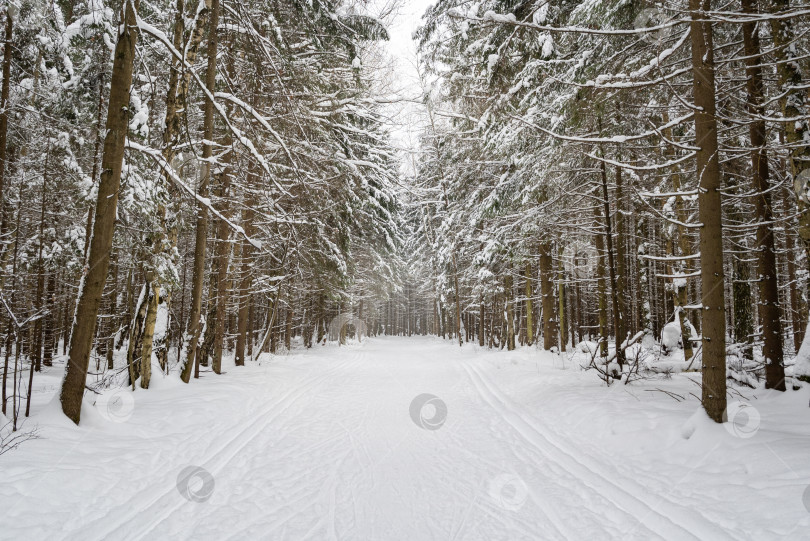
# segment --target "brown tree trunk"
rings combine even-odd
[[[672,231],[667,234],[667,255],[672,256],[688,257],[690,248],[685,225],[688,219],[684,206],[683,197],[677,194],[674,198],[673,218],[679,222],[676,228],[666,228]],[[685,279],[673,278],[672,289],[672,297],[680,327],[683,344],[685,361],[689,361],[693,355],[691,336],[691,329],[687,324],[688,320],[685,309],[688,302],[688,283]],[[689,275],[690,267],[688,258],[675,262],[668,262],[668,275]],[[682,187],[680,169],[675,166],[670,177],[672,181],[672,188],[675,193],[681,192]],[[668,145],[665,155],[672,161],[677,157],[675,150]],[[664,130],[664,137],[670,141],[674,140],[671,127]],[[665,112],[663,116],[664,123],[669,122],[669,115]],[[677,231],[677,245],[672,238]],[[680,252],[676,254],[676,244]]]
[[[543,337],[544,350],[549,350],[556,345],[557,331],[555,317],[555,307],[553,275],[553,267],[552,246],[551,242],[544,241],[540,243],[539,255],[539,259],[542,305]]]
[[[8,156],[7,151],[7,142],[9,111],[10,83],[11,71],[13,24],[13,19],[8,12],[8,2],[5,16],[6,20],[5,29],[5,38],[3,54],[2,79],[2,89],[0,92],[0,213],[2,213],[4,205],[4,188],[6,165]]]
[[[134,382],[138,379],[140,372],[140,364],[137,359],[141,341],[144,322],[147,317],[147,313],[150,293],[150,282],[147,281],[142,287],[130,324],[127,354],[127,364],[129,376],[129,383],[134,387]]]
[[[178,59],[173,59],[167,92],[162,157],[170,167],[174,167],[175,147],[179,144],[182,122],[186,115],[186,97],[190,74]],[[153,253],[156,258],[164,258],[174,261],[177,243],[177,216],[180,211],[176,208],[179,196],[168,171],[164,171],[164,179],[169,191],[171,211],[162,202],[159,207],[162,229],[153,242]],[[158,310],[162,302],[167,314],[171,315],[171,293],[170,284],[165,284],[162,275],[151,269],[147,276],[153,294],[158,300],[157,304],[150,300],[143,330],[142,345],[142,364],[151,358]],[[200,12],[195,14],[195,25],[192,29],[187,45],[184,44],[185,23],[184,0],[176,0],[173,44],[176,50],[183,51],[185,61],[193,66],[201,42],[210,5],[210,0],[205,4]],[[165,366],[168,352],[170,321],[167,321],[167,329],[161,329],[159,359],[161,366]],[[146,374],[141,380],[141,385],[148,389],[149,378]]]
[[[147,308],[143,326],[144,331],[141,344],[140,367],[140,384],[142,389],[148,389],[151,377],[152,344],[153,344],[155,324],[157,315],[158,307],[160,303],[160,288],[156,280],[153,280],[147,294],[146,304]]]
[[[525,267],[525,276],[526,316],[526,342],[528,346],[533,345],[534,334],[533,313],[533,293],[532,268],[531,261],[527,260]]]
[[[479,338],[478,336],[479,347],[483,347],[485,343],[485,305],[483,297],[480,302],[479,315]]]
[[[559,248],[560,262],[558,269],[558,323],[560,338],[560,351],[565,352],[568,340],[567,329],[565,315],[565,282],[564,269],[562,263],[563,250],[561,244]]]
[[[615,341],[616,360],[619,365],[623,366],[625,362],[624,350],[620,346],[625,339],[623,315],[618,297],[618,288],[616,263],[614,257],[612,221],[610,217],[610,208],[606,164],[602,160],[601,165],[602,193],[603,211],[603,225],[605,233],[605,242],[607,255],[611,294],[611,302],[613,313],[613,317]]]
[[[56,311],[57,306],[56,289],[56,272],[50,271],[48,275],[46,314],[43,332],[43,341],[44,347],[42,364],[47,367],[52,366],[52,361],[55,348],[55,335],[57,318]]]
[[[241,266],[239,288],[237,330],[237,338],[235,360],[236,366],[244,366],[245,350],[248,339],[250,312],[250,292],[252,281],[252,245],[244,239],[241,242]],[[245,235],[249,237],[253,235],[253,218],[254,212],[251,206],[246,202],[242,215],[242,219]],[[249,174],[248,186],[252,185]]]
[[[43,259],[43,252],[44,244],[47,183],[49,173],[48,169],[50,154],[50,144],[48,144],[48,150],[45,162],[45,171],[43,171],[43,179],[41,195],[40,221],[38,235],[37,276],[37,281],[35,303],[35,312],[42,316],[44,290],[45,288],[45,267]],[[35,322],[34,327],[33,353],[32,362],[37,373],[41,370],[43,331],[43,317],[39,317]]]
[[[455,303],[456,307],[456,331],[458,338],[459,346],[463,346],[463,339],[461,335],[461,305],[458,272],[458,268],[455,253],[453,256],[454,280]]]
[[[228,224],[220,218],[217,222],[217,234],[209,297],[212,301],[214,307],[210,312],[212,320],[208,321],[206,333],[211,332],[213,335],[211,341],[212,368],[215,373],[221,373],[221,365],[225,328],[226,312],[228,297],[228,273],[231,244],[229,240],[229,231]],[[230,180],[229,165],[218,178],[218,211],[224,215],[228,212],[227,196],[229,196]]]
[[[285,327],[284,342],[285,348],[289,351],[291,348],[292,330],[293,316],[292,301],[290,297],[286,311],[286,318]],[[356,337],[360,342],[361,338],[360,333],[360,328],[355,326],[355,333]]]
[[[194,260],[191,293],[191,306],[186,333],[187,349],[184,363],[181,373],[181,381],[188,383],[197,358],[198,343],[201,331],[202,299],[205,265],[208,219],[207,206],[197,203],[197,214]],[[208,190],[211,174],[210,162],[213,155],[212,145],[214,128],[214,104],[207,98],[204,105],[203,132],[203,160],[201,176],[197,191],[201,197],[208,197]],[[211,8],[208,32],[206,86],[211,94],[215,93],[216,79],[216,60],[218,44],[217,33],[219,22],[220,5],[219,0],[211,0]]]
[[[757,23],[747,22],[742,24],[746,69],[749,112],[754,116],[749,127],[752,151],[752,164],[753,186],[757,193],[754,198],[758,224],[757,231],[759,287],[759,318],[762,325],[763,342],[763,355],[765,359],[766,387],[784,391],[785,386],[783,358],[782,330],[778,286],[774,236],[771,231],[773,218],[771,201],[767,150],[766,129],[764,118],[766,114],[762,105],[763,99],[763,88],[759,39]],[[742,0],[743,13],[756,14],[752,0]]]
[[[507,269],[504,278],[504,299],[506,311],[506,346],[509,351],[516,349],[515,348],[514,308],[513,279],[511,273],[511,269]]]
[[[129,121],[129,101],[137,36],[136,15],[140,0],[124,0],[122,19],[125,23],[116,43],[100,181],[98,191],[92,235],[85,273],[81,282],[71,336],[69,358],[60,398],[63,411],[74,423],[79,424],[88,365],[100,302],[107,275],[115,223],[126,135]]]
[[[597,286],[598,322],[600,343],[599,341],[600,357],[608,358],[608,343],[609,333],[608,328],[606,264],[604,235],[599,231],[604,228],[600,209],[600,205],[594,205],[594,230],[598,232],[594,236],[594,242],[597,253]]]
[[[627,241],[625,231],[624,206],[624,190],[622,168],[617,166],[615,171],[616,191],[615,195],[616,201],[615,229],[616,239],[615,251],[616,257],[616,282],[618,307],[621,318],[619,319],[620,325],[617,336],[617,348],[628,338],[629,313],[628,306],[628,286],[626,256],[626,245]],[[621,355],[622,360],[624,356],[623,349]]]
[[[796,238],[792,221],[785,224],[785,239],[788,280],[790,299],[792,332],[794,347],[794,352],[799,352],[805,331],[805,322],[804,311],[800,294],[800,285],[797,280],[797,269],[796,260],[798,256],[796,249]],[[790,189],[786,187],[782,190],[783,198],[783,215],[790,215],[793,211],[789,210],[791,205],[789,201],[791,193]]]
[[[700,228],[700,241],[702,292],[703,367],[702,398],[703,405],[709,417],[722,423],[726,406],[726,328],[725,301],[720,182],[713,48],[712,23],[706,19],[705,13],[711,11],[711,0],[690,0],[693,83],[695,106],[695,129],[697,150],[697,170],[700,190],[698,195]]]
[[[781,96],[780,100],[783,116],[788,120],[783,124],[786,142],[791,146],[790,155],[790,171],[793,181],[800,213],[798,232],[808,255],[808,264],[810,264],[810,201],[810,147],[808,140],[810,129],[810,122],[806,117],[807,90],[802,88],[803,77],[795,39],[797,39],[793,28],[795,21],[790,18],[774,19],[770,21],[774,45],[773,53],[778,62],[777,71]],[[783,12],[790,10],[790,0],[772,0],[771,6],[773,12]]]

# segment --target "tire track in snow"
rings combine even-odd
[[[547,432],[530,420],[530,416],[524,413],[491,382],[473,362],[468,364],[461,360],[460,363],[483,398],[499,415],[548,460],[555,463],[574,477],[583,485],[598,493],[607,501],[611,501],[618,507],[626,512],[637,521],[647,517],[653,517],[658,524],[652,525],[639,523],[656,535],[661,535],[661,531],[673,532],[678,531],[692,539],[717,539],[728,538],[728,533],[712,523],[695,521],[694,511],[681,507],[659,496],[647,492],[630,478],[624,477],[621,482],[633,485],[633,491],[626,490],[603,475],[593,466],[587,464],[576,457],[577,451],[565,449],[559,444],[552,441]],[[635,494],[643,494],[654,501],[655,508]]]

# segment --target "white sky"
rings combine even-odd
[[[391,53],[395,58],[411,61],[415,55],[416,48],[415,44],[411,39],[412,34],[420,24],[422,15],[432,3],[430,0],[401,0],[397,15],[395,17],[389,29],[390,39],[388,46]]]
[[[397,12],[388,28],[390,39],[386,46],[394,62],[394,83],[393,88],[400,97],[413,99],[419,97],[421,93],[416,66],[416,43],[412,39],[412,34],[421,23],[421,16],[433,2],[429,0],[400,0]],[[415,104],[399,102],[392,105],[390,111],[392,123],[391,132],[395,145],[407,150],[403,154],[403,171],[411,172],[407,149],[415,149],[417,145],[416,137],[418,133],[417,120],[420,107]]]

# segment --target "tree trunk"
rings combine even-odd
[[[782,391],[786,390],[783,360],[782,330],[778,286],[774,236],[771,231],[773,216],[770,189],[765,120],[766,113],[763,106],[763,88],[759,38],[757,24],[753,22],[747,22],[742,24],[746,69],[749,112],[754,116],[749,127],[752,151],[753,188],[757,193],[754,198],[758,225],[757,230],[759,288],[759,319],[762,325],[763,342],[763,355],[765,359],[766,387]],[[742,0],[743,12],[757,15],[752,0]]]
[[[697,169],[700,188],[698,198],[699,205],[702,294],[703,367],[702,398],[703,405],[709,417],[722,423],[726,406],[726,334],[725,301],[720,182],[714,70],[712,25],[706,18],[705,13],[711,11],[711,0],[690,0],[693,82],[695,106],[695,130],[697,150]]]
[[[507,333],[506,346],[509,351],[516,349],[515,348],[514,308],[513,279],[511,273],[511,269],[507,269],[504,278],[504,299],[506,307],[506,321]]]
[[[148,389],[151,378],[152,345],[153,343],[155,326],[157,315],[158,307],[160,303],[160,289],[157,284],[157,280],[153,280],[145,301],[147,304],[147,309],[143,327],[144,329],[141,347],[140,366],[140,384],[142,389]]]
[[[60,397],[63,412],[75,423],[79,423],[88,365],[100,302],[107,275],[115,223],[126,135],[129,121],[129,101],[137,36],[136,15],[140,0],[125,0],[122,10],[124,25],[116,43],[100,181],[98,191],[92,237],[84,276],[80,285],[71,338],[69,357]]]
[[[50,142],[48,148],[43,175],[41,198],[40,218],[38,235],[37,274],[37,281],[35,303],[35,313],[41,316],[35,321],[34,328],[33,354],[32,361],[36,372],[41,370],[43,332],[43,323],[44,319],[41,314],[43,307],[43,298],[45,286],[45,267],[43,257],[47,187],[47,182],[49,173],[48,169],[50,153]]]
[[[525,276],[526,316],[526,342],[528,346],[532,346],[534,338],[533,311],[533,298],[532,268],[531,261],[527,260],[525,267]]]
[[[625,364],[624,350],[620,346],[626,338],[624,330],[624,324],[623,315],[620,303],[618,299],[618,292],[619,286],[616,275],[617,271],[614,253],[612,223],[610,216],[610,207],[607,180],[607,174],[606,165],[604,161],[601,162],[602,194],[604,212],[603,219],[604,230],[611,290],[611,303],[613,311],[613,317],[615,341],[616,360],[620,367]]]
[[[291,350],[292,328],[293,319],[292,300],[290,297],[288,304],[286,312],[285,330],[284,337],[284,344],[285,348],[289,351]],[[355,325],[355,334],[359,342],[361,338],[360,335],[360,329]]]
[[[186,97],[190,74],[179,59],[174,58],[167,91],[162,157],[170,167],[174,167],[175,148],[180,142],[182,123],[187,111]],[[179,196],[168,171],[164,171],[163,175],[169,194],[169,205],[173,207],[170,211],[162,201],[158,209],[161,219],[161,230],[153,242],[153,251],[156,259],[168,259],[176,266],[175,258],[177,243],[177,216],[180,210],[176,208]],[[185,23],[184,0],[176,0],[173,44],[176,50],[183,51],[186,63],[194,64],[203,35],[211,0],[203,4],[203,9],[195,13],[195,25],[192,29],[187,44],[184,44]],[[156,270],[151,270],[146,278],[150,281],[153,294],[160,299],[158,303],[149,302],[143,332],[151,338],[142,337],[142,360],[151,359],[158,311],[162,302],[167,315],[171,316],[171,286]],[[168,352],[170,324],[167,320],[167,326],[157,334],[161,367],[165,365]],[[143,376],[140,382],[148,388],[149,378]]]
[[[594,206],[594,230],[598,232],[594,236],[594,242],[597,254],[597,288],[598,306],[599,348],[601,357],[607,358],[608,354],[608,339],[609,335],[608,328],[607,295],[606,262],[604,236],[600,231],[603,227],[600,208],[598,204]]]
[[[244,366],[245,350],[248,339],[248,334],[250,314],[250,292],[252,281],[252,245],[244,238],[241,242],[241,265],[239,287],[237,330],[237,339],[235,357],[236,366]],[[246,202],[242,214],[242,221],[246,236],[253,236],[253,218],[254,212],[251,206]],[[252,185],[249,174],[248,186]]]
[[[562,263],[563,250],[561,244],[559,248],[560,262],[558,269],[558,311],[560,343],[560,351],[565,352],[568,339],[565,314],[565,282],[564,269]]]
[[[683,196],[675,195],[672,207],[672,218],[678,221],[677,227],[667,227],[667,249],[668,255],[684,257],[691,256],[686,228],[683,224],[687,223],[688,217],[684,208]],[[691,328],[687,325],[688,319],[684,308],[688,303],[688,285],[687,278],[672,278],[672,298],[681,331],[685,361],[689,361],[693,355],[691,336]],[[675,276],[687,275],[690,271],[689,259],[683,259],[678,261],[668,263],[668,274]],[[670,176],[674,193],[680,192],[682,188],[680,169],[675,165]],[[668,145],[665,155],[671,160],[677,159],[677,154],[675,149]],[[664,130],[664,137],[670,141],[674,140],[671,127]],[[665,112],[663,116],[664,123],[669,122],[669,115]],[[673,238],[677,231],[677,244]],[[676,244],[678,248],[678,254],[675,248]]]
[[[228,297],[228,273],[231,245],[229,241],[229,226],[224,220],[218,219],[217,224],[217,234],[209,297],[212,301],[213,308],[210,312],[212,320],[208,322],[206,333],[212,333],[211,343],[212,368],[215,373],[221,373],[221,365],[225,328],[226,312]],[[224,215],[228,212],[227,196],[229,196],[230,178],[229,165],[218,177],[218,211]]]
[[[201,331],[202,299],[205,265],[208,219],[207,206],[197,203],[197,213],[194,260],[191,293],[191,305],[186,333],[187,349],[184,363],[181,373],[181,381],[188,383],[197,358],[197,353]],[[208,197],[208,190],[211,174],[211,159],[213,155],[212,145],[214,128],[214,104],[207,98],[204,105],[203,132],[203,149],[201,175],[197,191],[201,197]],[[217,32],[219,24],[220,0],[211,0],[210,18],[208,31],[206,85],[209,92],[213,95],[216,85],[216,60],[218,44]]]
[[[796,261],[798,254],[796,247],[796,240],[792,221],[785,224],[785,238],[788,281],[790,299],[792,332],[794,347],[794,352],[798,352],[801,346],[805,330],[805,321],[804,312],[802,304],[800,286],[797,280],[797,268]],[[783,215],[790,215],[793,211],[789,209],[790,205],[789,201],[790,191],[786,186],[782,191],[783,195]]]
[[[774,55],[778,61],[777,70],[779,83],[780,103],[783,115],[788,120],[783,124],[786,142],[790,147],[790,171],[796,193],[799,212],[799,236],[803,242],[808,258],[807,264],[810,265],[810,202],[810,122],[807,118],[807,90],[802,88],[803,80],[798,49],[795,42],[796,37],[793,28],[794,20],[790,18],[770,19],[771,32],[774,42]],[[790,0],[773,0],[771,5],[774,12],[788,11],[790,7]]]
[[[6,20],[5,31],[5,38],[3,54],[2,79],[2,90],[0,90],[0,214],[4,207],[5,172],[8,155],[7,152],[7,142],[9,111],[10,83],[11,71],[13,24],[13,20],[8,11],[8,3],[5,16]]]
[[[46,301],[47,299],[46,312],[43,333],[43,341],[44,347],[42,364],[47,367],[52,366],[52,361],[55,348],[55,329],[57,320],[56,313],[57,302],[56,293],[56,276],[55,272],[51,271],[48,273]]]
[[[140,363],[135,359],[139,358],[138,352],[142,336],[142,330],[144,322],[147,316],[148,303],[150,292],[150,282],[147,281],[142,287],[130,324],[129,336],[127,354],[127,363],[130,385],[132,385],[134,391],[134,383],[138,378],[140,374]]]
[[[544,350],[549,350],[556,345],[557,331],[555,317],[555,303],[554,294],[553,271],[552,244],[546,240],[540,243],[539,258],[542,305],[543,337]]]
[[[617,166],[615,171],[616,191],[615,195],[616,201],[615,229],[616,237],[616,268],[617,272],[616,281],[618,306],[621,316],[620,321],[621,325],[617,342],[619,346],[629,337],[628,327],[630,323],[628,306],[629,302],[626,256],[626,248],[627,240],[625,232],[624,206],[625,204],[623,178],[621,167]],[[622,350],[622,359],[625,354]]]
[[[458,338],[459,346],[463,346],[463,339],[461,335],[461,305],[458,272],[458,268],[455,253],[453,256],[454,278],[455,301],[456,309],[456,331]]]
[[[734,257],[732,264],[733,274],[732,292],[733,312],[733,325],[734,339],[737,344],[742,344],[742,356],[747,359],[753,359],[753,352],[754,332],[752,299],[749,264],[740,257]]]

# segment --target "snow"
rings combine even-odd
[[[497,54],[492,53],[488,57],[488,72],[491,73],[493,69],[498,62],[500,58],[501,57]]]
[[[188,385],[157,372],[150,390],[112,389],[94,400],[88,395],[78,428],[61,415],[55,395],[63,364],[35,376],[34,414],[24,428],[38,427],[40,437],[1,457],[0,505],[4,518],[0,539],[506,539],[798,539],[810,525],[809,501],[803,497],[810,481],[808,388],[789,393],[743,389],[729,406],[730,423],[716,424],[705,416],[696,397],[698,374],[680,374],[607,387],[591,372],[534,348],[506,352],[417,338],[369,338],[342,348],[332,344],[270,357],[237,369],[229,358],[220,377],[208,372]]]
[[[810,332],[806,332],[799,350],[796,356],[795,363],[793,367],[793,372],[794,376],[799,377],[810,378]]]
[[[498,14],[491,10],[485,12],[483,17],[483,21],[488,22],[504,23],[508,24],[516,22],[516,16],[512,13],[502,14]]]
[[[537,25],[541,25],[546,23],[549,7],[549,3],[544,3],[534,12],[532,18],[532,22]]]
[[[682,336],[680,322],[677,319],[666,324],[662,330],[661,343],[668,350],[672,350],[682,348]],[[685,322],[691,337],[697,337],[698,333],[688,318]]]
[[[673,321],[666,324],[662,332],[662,345],[669,349],[677,348],[680,346],[681,334],[680,323]]]

